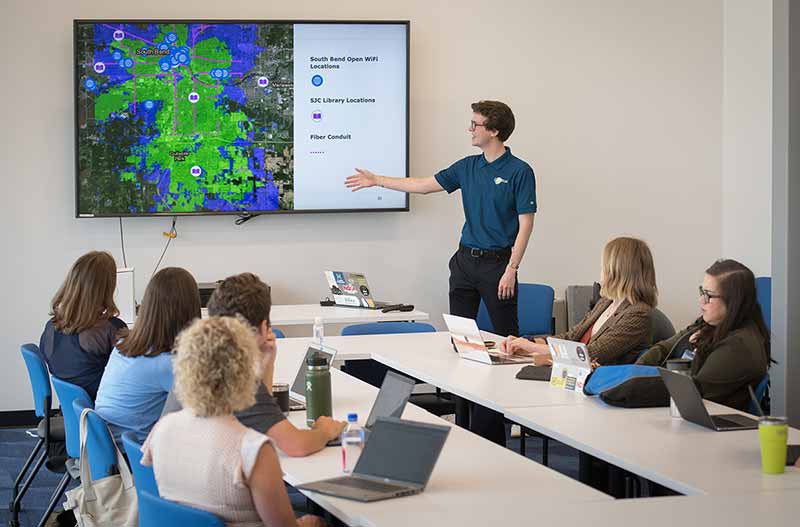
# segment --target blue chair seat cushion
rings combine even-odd
[[[63,417],[59,416],[50,418],[50,437],[51,441],[65,441],[65,431]],[[37,436],[43,440],[45,437],[45,419],[42,419],[39,423],[37,429]]]

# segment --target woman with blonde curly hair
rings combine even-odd
[[[274,526],[319,526],[325,524],[314,515],[295,519],[282,479],[282,473],[276,453],[267,436],[240,423],[233,413],[249,407],[255,402],[254,391],[264,358],[251,328],[247,323],[233,317],[212,317],[196,321],[178,336],[174,366],[175,392],[183,407],[180,411],[165,416],[155,425],[143,446],[143,464],[152,465],[161,497],[210,512],[221,518],[227,526],[246,527],[267,525]]]

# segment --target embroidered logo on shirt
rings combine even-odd
[[[498,177],[495,178],[494,181],[496,185],[500,185],[502,183],[508,183],[508,180],[506,180],[498,176]]]

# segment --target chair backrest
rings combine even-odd
[[[51,409],[52,391],[49,377],[46,365],[39,355],[39,349],[37,345],[29,343],[21,346],[21,353],[27,368],[33,395],[35,412],[36,416],[42,418],[49,414]]]
[[[767,328],[771,330],[771,277],[758,277],[756,280],[756,284],[757,300],[761,308]]]
[[[666,315],[662,311],[655,307],[651,312],[651,331],[652,339],[651,343],[656,343],[669,338],[676,334],[674,326]]]
[[[224,527],[224,523],[217,517],[211,513],[180,504],[155,496],[145,490],[138,490],[139,527],[170,527],[178,525],[184,525],[196,527]]]
[[[135,485],[138,493],[145,490],[154,496],[160,496],[152,467],[142,465],[141,462],[142,457],[141,446],[138,442],[135,435],[132,431],[125,431],[122,436],[122,440],[134,478]]]
[[[88,401],[93,400],[85,390],[81,387],[58,378],[54,376],[51,376],[52,383],[60,402],[64,423],[67,453],[71,457],[76,459],[80,457],[80,440],[79,421],[80,415],[75,412],[73,405],[73,401],[81,397]]]
[[[351,325],[342,329],[341,336],[366,335],[392,334],[409,333],[419,333],[434,332],[437,330],[431,325],[426,323],[406,322],[377,322],[370,323]]]
[[[275,334],[276,338],[285,338],[285,336],[283,332],[279,329],[275,328],[272,328],[272,332]]]
[[[553,324],[552,319],[553,313],[554,291],[552,287],[542,284],[536,284],[520,283],[518,287],[518,318],[520,335],[553,334]],[[483,301],[481,301],[477,318],[478,327],[482,330],[493,332],[494,328],[487,310]]]
[[[766,374],[756,387],[754,391],[755,398],[761,406],[761,410],[767,415],[769,414],[770,410],[767,397],[766,398],[770,379],[769,374]],[[754,402],[750,400],[747,410],[751,415],[759,415],[760,413]]]
[[[78,397],[73,400],[72,407],[79,419],[84,409],[92,410],[87,417],[87,424],[86,449],[89,459],[92,478],[96,480],[116,473],[117,458],[114,442],[106,423],[93,409],[93,405],[89,399],[82,397]]]

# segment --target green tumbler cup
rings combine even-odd
[[[758,428],[762,463],[762,472],[765,474],[783,474],[785,467],[787,446],[788,426],[785,418],[768,416],[760,419]]]
[[[329,365],[326,357],[319,353],[315,353],[308,358],[306,364],[306,398],[307,426],[311,428],[319,416],[332,416],[332,402],[331,381]]]

